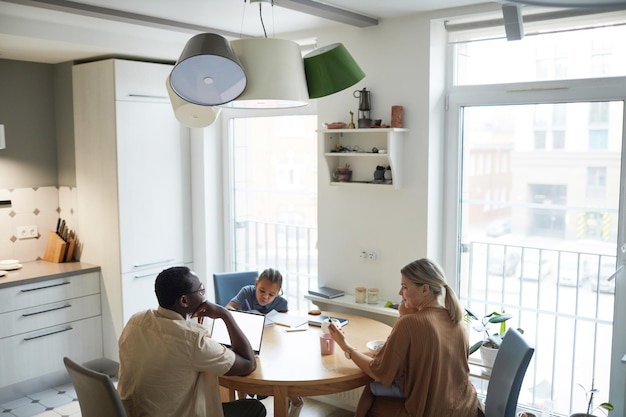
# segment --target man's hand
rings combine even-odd
[[[205,300],[193,313],[191,317],[198,317],[200,321],[204,317],[208,317],[214,319],[222,319],[226,325],[231,341],[231,350],[237,354],[233,365],[226,375],[246,375],[252,372],[256,369],[256,358],[253,350],[247,338],[235,321],[230,311],[221,306]]]
[[[197,317],[208,317],[214,319],[219,318],[223,318],[225,314],[225,310],[224,307],[217,305],[206,300],[201,304],[200,304],[192,314],[192,318]]]

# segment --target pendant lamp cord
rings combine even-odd
[[[259,16],[260,20],[263,30],[265,38],[267,38],[267,33],[264,22],[262,12],[262,5],[265,1],[265,3],[270,3],[273,9],[274,4],[274,0],[257,0],[257,1],[259,5]],[[243,32],[243,29],[244,17],[242,14],[242,20],[241,25],[240,36]],[[248,2],[252,3],[252,0],[244,0],[244,6],[246,2]],[[244,16],[245,14],[245,6],[244,8]]]
[[[266,38],[267,38],[267,34],[265,26],[263,19],[262,10],[262,2],[259,2],[259,14],[260,20],[263,30],[265,37]],[[273,6],[273,2],[272,0],[272,4]]]

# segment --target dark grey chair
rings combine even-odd
[[[63,358],[64,363],[77,395],[82,417],[127,417],[124,407],[117,391],[111,379],[108,375],[89,369],[77,363],[66,357]]]
[[[255,271],[243,271],[239,272],[217,273],[213,274],[215,294],[215,303],[222,306],[226,306],[231,299],[236,296],[243,286],[254,284],[259,272]],[[239,306],[243,309],[246,306]]]
[[[517,405],[520,390],[527,368],[534,352],[534,350],[522,336],[520,332],[511,327],[507,332],[499,349],[496,357],[489,381],[485,404],[485,417],[515,417]]]

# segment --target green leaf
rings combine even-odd
[[[601,404],[600,403],[599,407],[603,408],[609,411],[613,411],[614,409],[613,405],[609,403],[606,402]]]
[[[475,320],[478,320],[478,318],[474,313],[469,310],[470,309],[465,308],[465,310],[468,316]]]
[[[477,342],[473,345],[470,347],[469,351],[469,355],[473,354],[475,352],[479,349],[483,342],[484,341],[480,341],[478,342]]]
[[[388,308],[393,306],[393,303],[391,301],[387,301],[384,306],[385,307],[387,307]]]
[[[493,316],[489,318],[489,322],[492,323],[501,323],[506,321],[512,318],[512,315],[510,314],[496,314],[498,315],[493,315]]]
[[[489,336],[488,340],[495,344],[496,346],[500,347],[502,343],[502,338],[500,335],[496,334]]]

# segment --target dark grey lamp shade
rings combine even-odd
[[[365,77],[365,73],[361,69],[342,43],[335,43],[315,50],[307,54],[303,59],[309,96],[309,98],[318,98],[333,94],[354,85]]]
[[[219,35],[211,33],[202,33],[194,36],[188,41],[170,75],[170,83],[173,91],[184,100],[197,105],[214,106],[229,102],[238,97],[244,90],[246,86],[246,75],[239,60],[233,51],[228,40]]]

